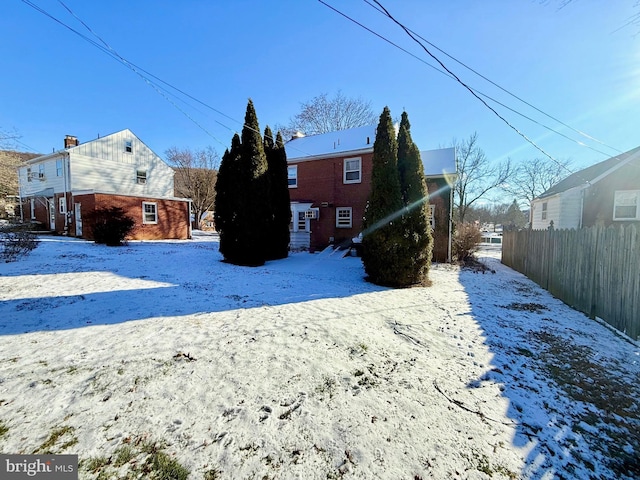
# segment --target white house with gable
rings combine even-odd
[[[121,207],[136,223],[130,239],[181,239],[190,238],[190,200],[174,197],[174,170],[128,129],[81,144],[76,137],[67,135],[64,140],[64,149],[28,160],[19,169],[19,183],[24,219],[39,222],[49,230],[54,232],[92,239],[91,213],[100,208]]]

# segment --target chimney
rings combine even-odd
[[[77,137],[69,135],[66,135],[64,141],[64,148],[66,149],[71,147],[78,146],[79,144]]]

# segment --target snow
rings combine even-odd
[[[143,438],[164,443],[166,452],[190,470],[193,480],[215,471],[219,478],[323,479],[328,478],[633,478],[638,473],[640,347],[570,308],[522,276],[499,263],[499,252],[486,252],[482,260],[497,273],[476,273],[446,264],[435,264],[430,274],[432,287],[391,290],[366,283],[360,259],[329,250],[318,254],[298,253],[258,268],[243,268],[221,262],[216,236],[201,235],[190,241],[132,242],[116,249],[64,237],[43,237],[39,247],[20,261],[0,265],[0,421],[8,430],[0,439],[2,453],[33,453],[58,429],[68,426],[71,431],[53,445],[53,453],[77,453],[81,460],[112,456],[117,449]],[[80,478],[96,478],[98,473],[84,470]],[[121,475],[135,463],[135,459],[118,470]]]
[[[376,125],[369,125],[321,134],[293,138],[285,144],[288,162],[293,162],[307,159],[309,157],[313,157],[333,155],[343,155],[352,152],[359,152],[363,150],[368,150],[373,151],[373,146],[375,139],[376,129]]]

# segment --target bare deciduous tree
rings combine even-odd
[[[329,97],[327,93],[323,93],[306,102],[301,103],[301,111],[290,119],[289,123],[286,127],[278,126],[278,129],[282,131],[286,138],[299,131],[307,135],[313,135],[362,126],[377,124],[378,116],[373,112],[370,102],[359,97],[355,98],[347,97],[339,90],[333,97]]]
[[[194,229],[200,229],[200,221],[205,213],[212,210],[215,202],[215,187],[219,162],[219,157],[212,147],[202,150],[193,151],[188,148],[182,149],[172,147],[166,151],[167,162],[175,169],[175,176],[174,187],[176,196],[192,199],[192,206],[194,214]]]
[[[464,223],[466,213],[470,206],[483,197],[490,191],[502,186],[512,175],[511,163],[509,159],[499,164],[494,164],[488,159],[483,151],[479,146],[477,133],[474,132],[468,139],[460,141],[455,140],[452,142],[457,154],[457,172],[458,178],[454,187],[455,206],[459,223]]]
[[[552,161],[549,159],[536,158],[529,161],[525,161],[519,164],[514,170],[514,175],[509,179],[509,183],[504,186],[504,190],[513,195],[519,200],[526,200],[527,204],[530,204],[532,200],[566,177],[572,172],[570,168],[571,160],[564,160]]]

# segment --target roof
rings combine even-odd
[[[288,161],[297,161],[319,157],[327,157],[331,156],[349,154],[349,152],[357,152],[372,151],[375,138],[376,129],[376,125],[365,126],[331,132],[322,134],[293,138],[285,144],[285,148]]]
[[[424,169],[424,173],[426,177],[446,176],[456,175],[456,156],[455,147],[451,147],[449,148],[445,148],[421,151],[420,154]]]
[[[573,188],[582,186],[585,187],[605,176],[609,175],[622,166],[628,163],[634,159],[640,157],[640,146],[636,148],[596,164],[574,173],[542,193],[538,198],[543,198],[559,194]]]

